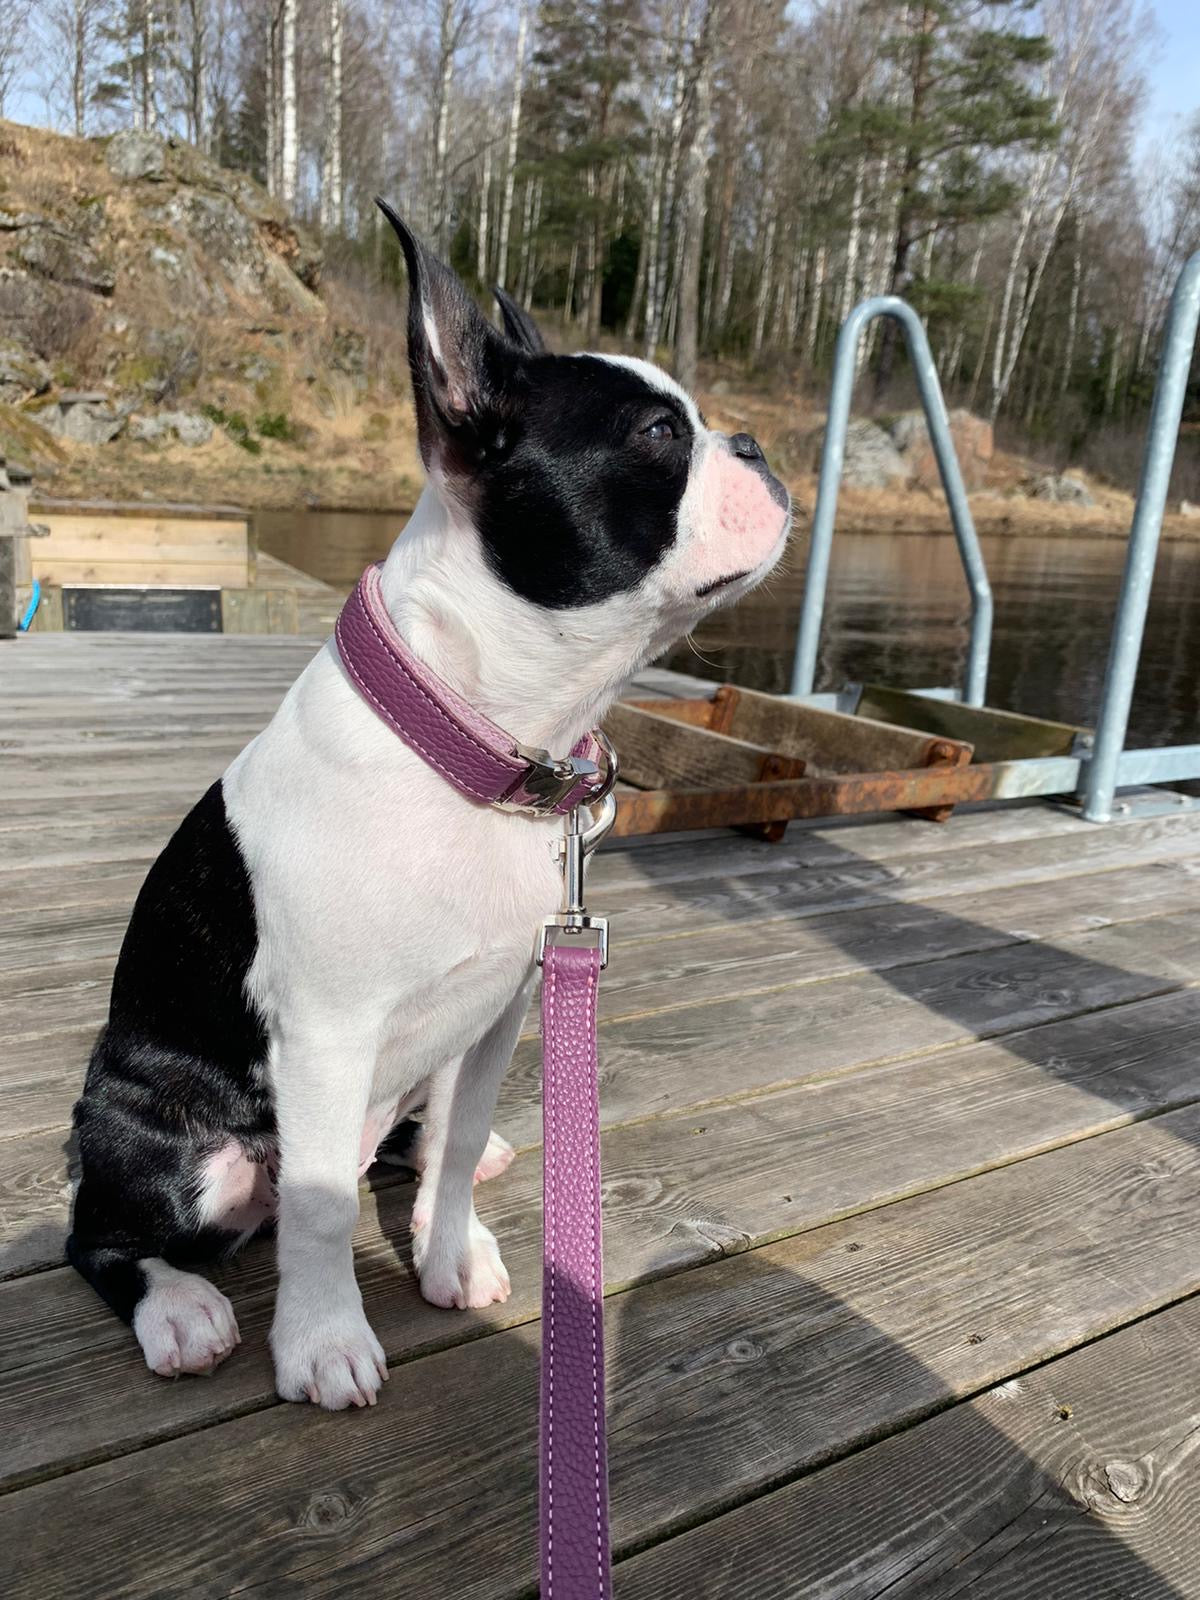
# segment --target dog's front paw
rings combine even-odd
[[[270,1337],[278,1394],[287,1401],[310,1401],[329,1410],[375,1405],[381,1383],[388,1378],[385,1354],[361,1309],[332,1315],[276,1316]]]
[[[508,1299],[511,1286],[495,1237],[478,1219],[473,1219],[465,1245],[461,1250],[439,1249],[433,1242],[433,1229],[414,1218],[413,1254],[422,1295],[430,1303],[444,1308],[479,1309]]]

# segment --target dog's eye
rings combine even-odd
[[[643,436],[653,441],[658,442],[675,439],[678,435],[674,419],[664,416],[656,419],[641,431]]]

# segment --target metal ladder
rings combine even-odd
[[[1200,778],[1200,744],[1127,751],[1125,741],[1156,557],[1200,317],[1200,256],[1198,252],[1183,266],[1172,297],[1136,503],[1110,645],[1109,657],[1093,748],[1066,759],[1028,762],[1021,784],[1021,794],[1079,795],[1085,820],[1111,821],[1116,788]],[[970,706],[984,707],[993,618],[992,594],[951,435],[944,399],[924,327],[915,310],[898,297],[873,297],[857,305],[839,331],[790,690],[792,697],[815,701],[814,678],[859,344],[867,326],[882,315],[894,318],[903,330],[971,598],[971,618],[964,685],[950,694]],[[945,689],[917,692],[946,696]]]

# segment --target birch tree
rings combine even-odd
[[[673,211],[686,108],[686,75],[684,61],[684,26],[682,12],[675,44],[676,55],[670,77],[669,141],[661,156],[657,172],[652,173],[651,222],[652,255],[648,267],[644,352],[646,359],[654,360],[657,355],[666,298],[668,266],[670,259],[670,222]]]
[[[297,126],[297,0],[280,0],[279,59],[280,85],[279,112],[279,196],[285,208],[290,211],[294,209],[297,197],[299,152]]]
[[[691,127],[686,151],[681,220],[682,246],[675,353],[675,372],[684,388],[693,388],[696,382],[698,350],[700,277],[705,222],[709,146],[712,130],[713,81],[718,30],[722,11],[721,0],[702,0],[703,12],[697,27],[691,66]]]
[[[497,246],[496,277],[501,288],[508,288],[508,253],[520,135],[528,22],[527,0],[521,0],[518,13],[515,61],[509,115],[503,195],[501,205]]]
[[[1042,20],[1050,52],[1040,85],[1062,139],[1034,154],[1025,173],[1001,299],[992,362],[988,415],[994,421],[1006,399],[1046,268],[1069,210],[1087,189],[1096,187],[1114,144],[1114,129],[1128,119],[1141,90],[1140,64],[1148,31],[1145,13],[1130,0],[1044,0]]]
[[[323,149],[321,182],[320,221],[323,232],[340,231],[343,224],[342,145],[343,100],[343,23],[342,0],[325,0],[325,76]]]
[[[451,98],[458,53],[471,18],[471,0],[439,0],[437,42],[431,122],[429,230],[438,249],[445,251],[450,210],[447,189],[447,165],[450,137]]]
[[[97,57],[100,41],[100,26],[104,18],[101,0],[47,0],[44,13],[45,42],[48,47],[51,84],[69,108],[68,126],[78,138],[87,132],[87,114],[98,75]]]
[[[141,100],[140,127],[148,131],[156,131],[158,123],[156,54],[158,46],[157,31],[159,20],[154,0],[142,0],[140,11],[141,47]]]
[[[28,29],[32,8],[32,0],[0,0],[0,118],[5,115],[6,102],[23,68],[28,41]]]

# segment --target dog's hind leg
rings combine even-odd
[[[226,1187],[214,1180],[215,1158],[206,1159],[197,1143],[184,1133],[150,1125],[142,1115],[135,1095],[109,1083],[104,1093],[86,1094],[76,1109],[82,1170],[66,1250],[68,1260],[121,1319],[131,1325],[150,1369],[163,1376],[209,1372],[240,1343],[234,1312],[225,1296],[206,1279],[182,1268],[226,1253],[258,1226],[222,1209]]]
[[[67,1258],[122,1320],[130,1323],[149,1368],[162,1377],[211,1372],[241,1341],[230,1301],[213,1285],[200,1275],[176,1269],[160,1256],[139,1254],[140,1247],[130,1242],[94,1243],[75,1231],[67,1242]]]
[[[379,1146],[375,1158],[380,1163],[420,1173],[423,1165],[421,1146],[423,1126],[420,1120],[405,1118],[396,1124]],[[502,1174],[515,1159],[515,1152],[510,1143],[493,1129],[489,1134],[483,1153],[475,1169],[474,1180],[477,1184]]]
[[[494,1150],[490,1130],[497,1092],[527,1012],[531,977],[480,1041],[461,1059],[436,1072],[431,1078],[420,1154],[421,1180],[412,1220],[414,1260],[425,1299],[444,1307],[476,1308],[509,1298],[510,1284],[494,1236],[479,1220],[474,1209],[473,1186],[479,1176],[491,1176],[481,1170],[489,1153],[501,1163],[494,1170],[502,1170],[511,1158],[511,1147]]]
[[[136,1263],[146,1278],[147,1288],[134,1313],[132,1324],[148,1366],[160,1376],[169,1377],[182,1373],[204,1374],[213,1370],[241,1341],[231,1303],[211,1282],[197,1274],[179,1270],[160,1258],[146,1258]]]
[[[483,1153],[475,1169],[474,1178],[475,1183],[486,1181],[503,1173],[516,1157],[512,1145],[493,1129],[489,1134]]]

